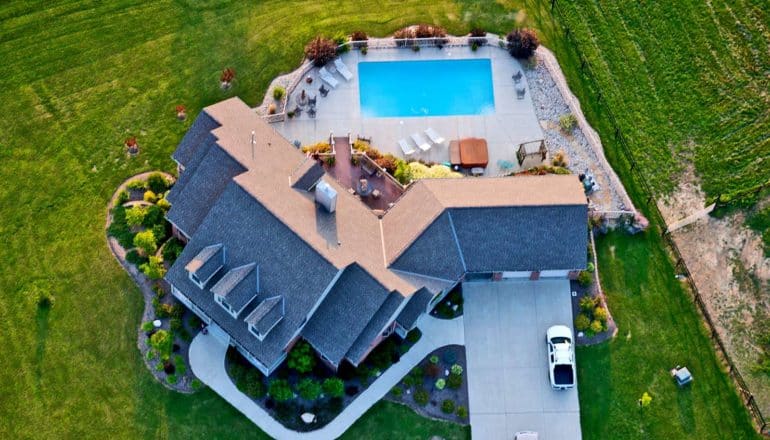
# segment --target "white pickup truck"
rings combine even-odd
[[[559,390],[565,390],[574,387],[576,382],[576,376],[575,361],[572,332],[569,327],[562,325],[555,325],[548,329],[546,335],[546,340],[548,349],[549,371],[550,380],[552,388]]]

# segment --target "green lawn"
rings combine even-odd
[[[382,36],[403,25],[418,22],[438,22],[457,34],[476,24],[502,33],[518,22],[539,27],[545,42],[555,49],[591,120],[606,139],[611,132],[591,99],[593,92],[574,70],[574,58],[548,13],[548,2],[513,1],[267,1],[258,3],[201,1],[84,1],[6,2],[0,5],[0,213],[0,317],[4,346],[0,363],[0,438],[54,438],[206,438],[261,437],[257,428],[209,390],[188,397],[172,393],[155,383],[139,357],[135,334],[142,308],[139,292],[110,256],[104,238],[105,205],[119,181],[144,169],[173,169],[169,156],[200,108],[235,94],[256,105],[272,78],[299,65],[303,45],[313,34],[362,29]],[[750,56],[766,64],[766,52],[736,51],[744,60],[733,62],[725,51],[713,50],[720,66],[687,71],[687,59],[700,53],[680,53],[673,45],[689,27],[708,24],[699,8],[687,7],[699,21],[684,22],[684,8],[627,2],[599,4],[612,19],[604,21],[593,2],[570,3],[574,22],[584,28],[579,37],[596,47],[597,68],[637,153],[651,155],[643,162],[647,173],[668,176],[680,163],[665,148],[691,139],[696,146],[694,156],[709,191],[724,181],[736,187],[753,183],[765,161],[744,159],[740,152],[767,153],[767,115],[761,115],[763,95],[756,91],[756,74],[735,72]],[[584,438],[645,438],[638,431],[637,395],[648,389],[655,399],[646,419],[648,432],[680,438],[721,438],[728,432],[751,434],[747,416],[718,366],[691,305],[672,282],[672,271],[658,240],[612,236],[599,242],[603,272],[622,334],[616,342],[579,352]],[[349,438],[385,438],[468,437],[468,429],[422,419],[407,409],[383,402],[356,424]],[[691,394],[674,394],[664,370],[677,361],[692,365],[697,378]],[[627,50],[647,45],[671,52],[657,57],[646,51],[650,68],[640,75],[630,70]],[[767,36],[755,31],[758,11],[741,2],[730,10],[745,20],[754,45]],[[641,11],[655,12],[656,41],[644,41],[647,20],[618,20]],[[56,299],[50,314],[37,313],[33,297],[37,290],[51,291]],[[234,87],[225,94],[218,87],[219,72],[228,65],[238,72]],[[143,150],[136,160],[126,160],[122,143],[133,134]],[[174,105],[185,104],[191,117],[182,124],[175,119]],[[712,73],[729,72],[737,78],[722,85]],[[724,30],[727,42],[742,30],[733,23]],[[670,82],[682,80],[692,93],[677,92]],[[610,159],[616,158],[612,143],[607,146]],[[671,10],[671,24],[662,13]],[[729,22],[723,9],[718,19]]]

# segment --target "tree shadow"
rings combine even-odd
[[[684,431],[688,433],[694,432],[695,428],[695,424],[693,408],[691,385],[688,385],[678,390],[677,395],[677,405],[679,410],[678,413],[681,425]]]
[[[49,305],[40,305],[37,307],[36,318],[36,340],[35,363],[35,376],[39,388],[43,372],[42,366],[45,353],[46,344],[49,331],[49,317],[51,309]]]

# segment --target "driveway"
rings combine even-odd
[[[468,282],[463,285],[465,342],[466,346],[470,420],[473,439],[512,439],[515,432],[523,430],[538,431],[542,440],[568,440],[581,438],[578,394],[576,388],[565,391],[554,391],[550,386],[546,353],[545,336],[547,327],[557,324],[573,325],[569,281],[559,280],[518,281]]]

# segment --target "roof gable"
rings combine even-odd
[[[455,236],[450,213],[445,211],[426,229],[419,236],[391,265],[390,268],[452,281],[459,279],[464,272],[464,266]]]
[[[251,263],[228,270],[217,282],[211,289],[212,293],[223,298],[225,303],[238,313],[253,300],[257,295],[259,288],[259,269],[256,263]]]
[[[222,268],[225,262],[225,250],[223,244],[219,243],[205,247],[184,267],[187,271],[198,279],[201,284],[205,284],[218,271]]]
[[[285,304],[283,295],[277,295],[264,300],[249,314],[245,320],[253,330],[257,333],[257,337],[262,341],[278,323],[283,319],[285,312]]]

